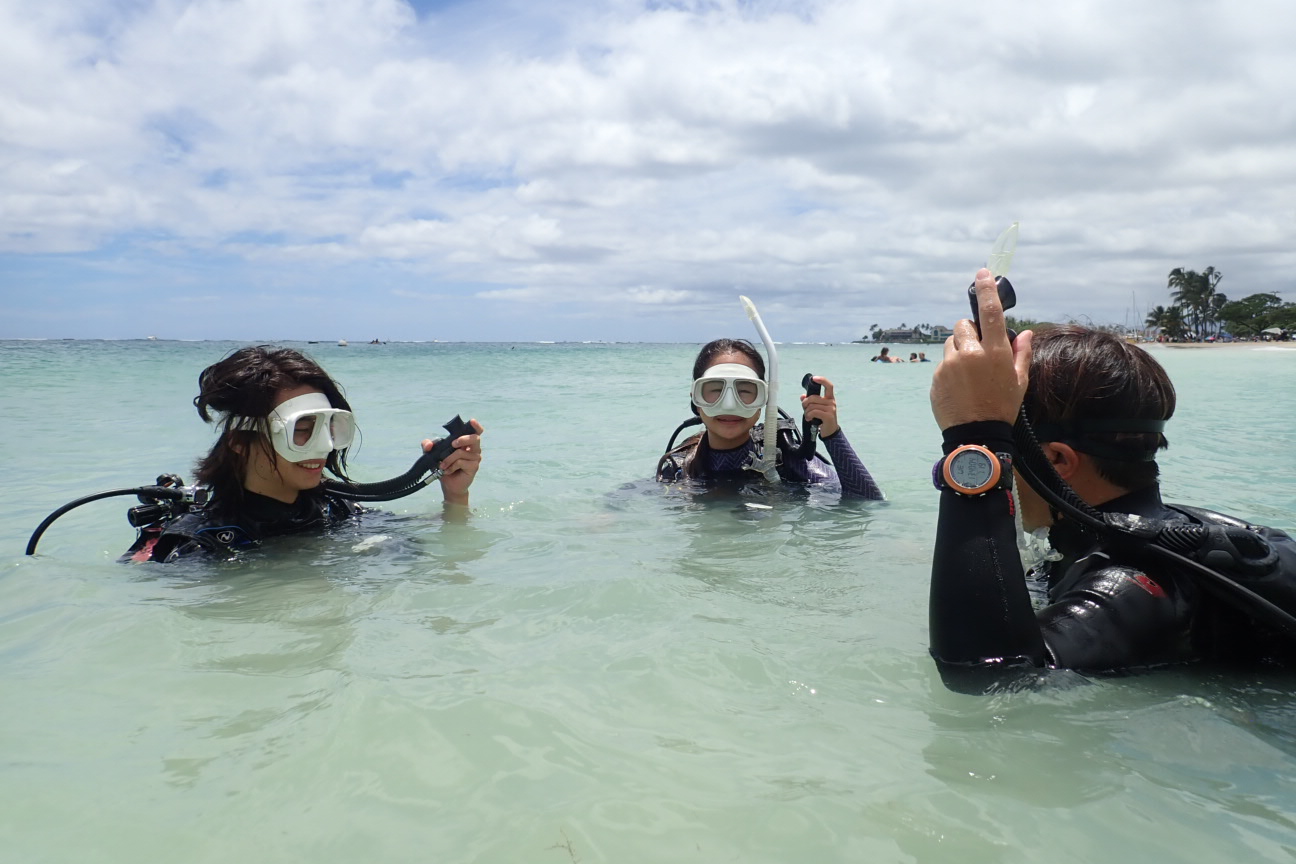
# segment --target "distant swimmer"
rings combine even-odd
[[[870,362],[894,363],[905,362],[900,358],[890,356],[889,347],[884,346],[880,350],[879,354],[871,358]]]

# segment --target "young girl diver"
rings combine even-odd
[[[693,364],[692,411],[705,429],[669,451],[660,459],[656,474],[658,481],[670,482],[682,479],[757,479],[763,436],[756,426],[768,401],[765,362],[754,346],[745,340],[719,339],[704,345]],[[806,424],[817,423],[818,433],[832,461],[831,465],[809,447],[802,447],[789,420],[780,423],[776,443],[778,476],[785,481],[814,484],[838,481],[843,493],[880,501],[882,492],[854,451],[839,425],[832,382],[823,377],[814,377],[823,392],[800,396]]]

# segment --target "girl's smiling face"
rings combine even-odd
[[[699,415],[707,431],[708,443],[712,449],[721,450],[733,449],[745,445],[750,439],[750,431],[760,420],[760,411],[747,418],[731,414],[711,416],[704,409],[698,408]],[[738,364],[757,372],[756,368],[748,357],[738,352],[718,354],[710,360],[709,367],[724,364]]]
[[[309,459],[298,462],[289,461],[269,447],[267,441],[264,446],[254,444],[248,457],[243,486],[249,491],[286,503],[294,503],[300,491],[312,489],[318,486],[322,479],[322,472],[326,463],[325,459]],[[323,392],[307,384],[291,389],[279,391],[276,396],[275,408],[294,397]]]

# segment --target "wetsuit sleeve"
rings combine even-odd
[[[843,493],[861,496],[871,500],[884,500],[883,493],[853,449],[841,428],[833,436],[821,439],[831,459],[840,481]]]
[[[941,490],[929,600],[930,650],[951,689],[966,690],[960,670],[1045,665],[1046,659],[1044,640],[1033,610],[1017,548],[1012,496],[1003,489],[972,498],[949,490]],[[980,443],[995,451],[1015,454],[1009,424],[995,421],[964,424],[945,430],[944,453],[948,453],[962,443]]]

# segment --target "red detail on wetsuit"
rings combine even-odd
[[[132,555],[131,560],[139,562],[146,562],[151,560],[153,548],[161,537],[153,537],[146,542],[136,553]]]
[[[1167,596],[1165,592],[1160,585],[1144,574],[1140,573],[1133,576],[1134,581],[1147,592],[1155,597],[1164,598]]]
[[[1015,517],[1015,501],[1013,496],[1011,490],[1004,490],[1004,494],[1006,495],[1008,503],[1008,514]]]

